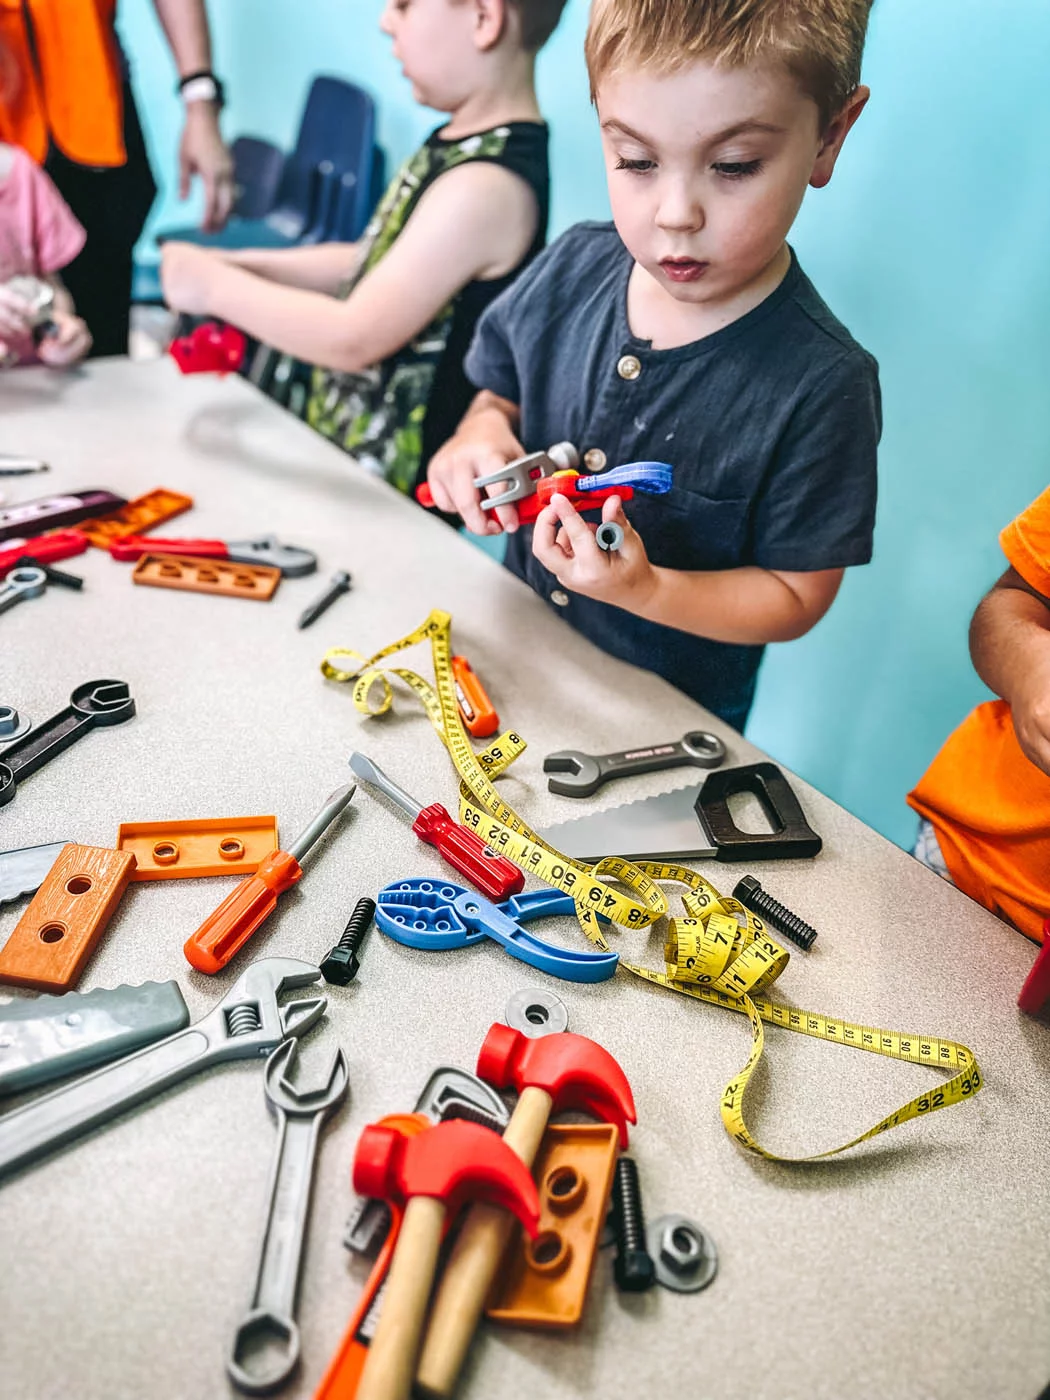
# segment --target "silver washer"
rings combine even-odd
[[[682,1215],[668,1214],[648,1224],[646,1232],[648,1252],[654,1260],[657,1280],[663,1287],[680,1292],[694,1292],[704,1288],[716,1277],[718,1262],[716,1248],[711,1240],[695,1222]]]
[[[532,1038],[565,1031],[568,1025],[568,1015],[566,1006],[556,994],[545,989],[533,988],[524,988],[513,994],[506,1004],[504,1018],[507,1025]]]
[[[28,716],[21,714],[11,706],[0,705],[0,749],[14,742],[26,733],[31,727],[31,722]]]

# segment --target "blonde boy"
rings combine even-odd
[[[871,0],[594,0],[586,45],[592,92],[601,126],[614,224],[580,224],[559,239],[481,319],[466,369],[480,391],[454,437],[429,465],[428,480],[439,507],[458,511],[473,531],[509,531],[507,563],[579,630],[614,654],[659,673],[740,729],[747,718],[764,644],[799,637],[817,622],[835,598],[845,568],[870,559],[880,412],[877,366],[822,302],[785,240],[807,189],[828,184],[846,136],[870,96],[858,77]],[[559,496],[529,530],[518,531],[514,507],[500,508],[498,525],[483,512],[471,481],[523,452],[565,438],[577,443],[590,470],[642,458],[672,462],[676,481],[670,496],[607,501],[604,514],[626,530],[619,553],[600,552],[590,526]]]

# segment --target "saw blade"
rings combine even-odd
[[[539,832],[542,839],[562,854],[578,860],[594,861],[615,854],[625,859],[656,859],[713,858],[717,853],[700,820],[696,805],[703,783],[637,800],[561,823]]]

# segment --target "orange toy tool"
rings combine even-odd
[[[466,657],[455,655],[450,659],[458,707],[465,726],[474,737],[480,738],[489,737],[497,732],[499,723],[498,716],[483,686]]]
[[[287,851],[275,850],[260,863],[256,872],[238,885],[185,943],[184,954],[192,966],[203,973],[214,974],[227,964],[276,908],[278,895],[294,885],[302,876],[301,860],[328,827],[350,802],[356,789],[355,783],[334,790],[316,817]]]

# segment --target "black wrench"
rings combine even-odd
[[[126,682],[109,679],[85,682],[73,691],[67,708],[40,724],[21,739],[5,748],[0,766],[0,807],[14,799],[17,784],[67,749],[93,727],[120,724],[131,718],[137,709]]]
[[[596,756],[573,750],[565,750],[550,754],[544,759],[543,768],[544,773],[562,775],[548,779],[548,791],[571,798],[592,796],[607,780],[687,765],[709,769],[719,767],[726,758],[726,747],[718,737],[705,731],[689,731],[680,741]]]

